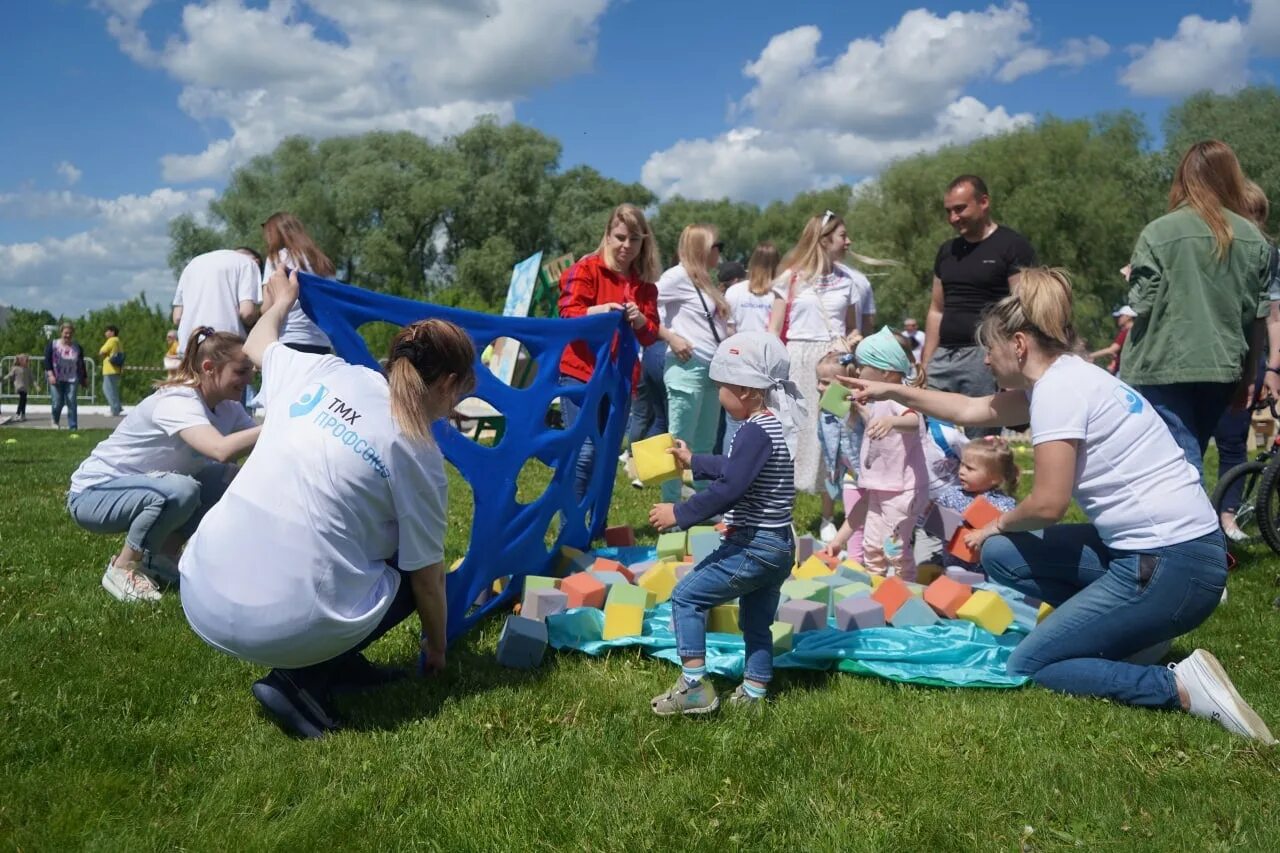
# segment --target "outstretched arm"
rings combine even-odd
[[[855,400],[860,403],[870,399],[896,401],[918,412],[962,426],[1009,426],[1025,423],[1029,420],[1029,405],[1026,395],[1019,391],[1005,391],[983,397],[970,397],[960,394],[912,387],[905,385],[865,381],[860,379],[837,376],[837,380],[853,391]]]
[[[281,267],[276,269],[264,290],[263,313],[250,332],[244,346],[244,352],[257,367],[262,368],[264,352],[269,345],[278,341],[281,328],[289,309],[298,297],[299,287],[296,270],[286,275]]]

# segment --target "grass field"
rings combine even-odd
[[[919,688],[841,674],[781,673],[774,702],[763,716],[723,714],[714,720],[661,720],[649,714],[648,699],[671,683],[677,670],[628,650],[599,660],[576,654],[554,655],[534,674],[502,670],[492,660],[499,623],[493,619],[458,643],[444,676],[338,702],[349,729],[315,744],[286,738],[260,714],[248,688],[262,671],[211,651],[187,629],[176,594],[156,606],[125,606],[106,596],[98,581],[117,540],[81,532],[66,516],[63,497],[71,471],[104,433],[0,432],[0,482],[0,848],[25,850],[266,849],[554,849],[1099,850],[1280,850],[1280,750],[1260,748],[1199,719],[1053,695],[1037,688],[997,691]],[[1280,561],[1260,546],[1244,553],[1230,585],[1230,601],[1200,629],[1174,644],[1180,655],[1201,644],[1216,653],[1263,718],[1280,729],[1280,612],[1271,608]],[[619,479],[613,520],[643,528],[653,491],[636,492]],[[414,660],[414,629],[405,625],[371,648],[374,660],[406,664]],[[471,528],[465,500],[453,500],[447,557],[460,556]],[[817,501],[801,500],[797,521],[816,526]]]

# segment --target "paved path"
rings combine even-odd
[[[110,416],[108,406],[79,406],[78,415],[78,429],[113,429],[122,418]],[[0,430],[15,429],[52,429],[53,425],[49,404],[28,404],[27,420],[23,422],[12,421],[0,427]],[[7,402],[0,414],[0,421],[13,416],[14,407]],[[67,429],[67,414],[65,410],[62,415],[62,429]],[[123,411],[129,412],[132,407],[126,406]]]

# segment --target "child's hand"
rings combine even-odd
[[[832,542],[816,550],[815,553],[826,558],[831,559],[837,558],[839,549]]]
[[[893,431],[892,419],[887,417],[881,417],[873,420],[866,426],[865,432],[865,436],[873,440],[883,439]]]
[[[658,531],[665,531],[677,526],[676,519],[674,513],[674,504],[670,503],[660,503],[654,505],[649,514],[649,521]]]
[[[674,456],[678,467],[682,470],[686,469],[690,467],[692,454],[687,445],[683,440],[675,439],[675,447],[669,449],[667,452]]]

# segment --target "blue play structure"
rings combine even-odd
[[[470,440],[445,421],[434,425],[434,435],[444,456],[471,486],[475,504],[470,519],[470,542],[463,564],[447,577],[448,631],[450,642],[496,608],[507,606],[521,584],[509,585],[506,592],[472,611],[472,603],[500,577],[550,573],[563,544],[585,549],[605,528],[616,470],[615,464],[627,423],[637,344],[619,313],[572,319],[519,318],[475,313],[386,295],[300,273],[301,304],[305,312],[328,334],[338,355],[349,362],[379,369],[377,358],[370,353],[358,331],[363,324],[381,321],[403,326],[427,318],[447,319],[465,329],[475,342],[477,354],[499,337],[513,338],[524,344],[537,371],[530,385],[522,390],[505,385],[477,360],[475,397],[484,400],[505,416],[505,430],[494,448]],[[559,386],[559,362],[566,345],[583,340],[596,355],[596,370],[588,385]],[[516,500],[517,477],[530,457],[553,469],[551,481],[544,494],[523,505]],[[574,494],[574,467],[580,448],[588,437],[596,444],[596,463],[585,500],[578,502]],[[569,399],[581,407],[582,414],[569,430],[548,427],[547,415],[557,397]],[[558,515],[559,533],[549,549],[544,537]]]

